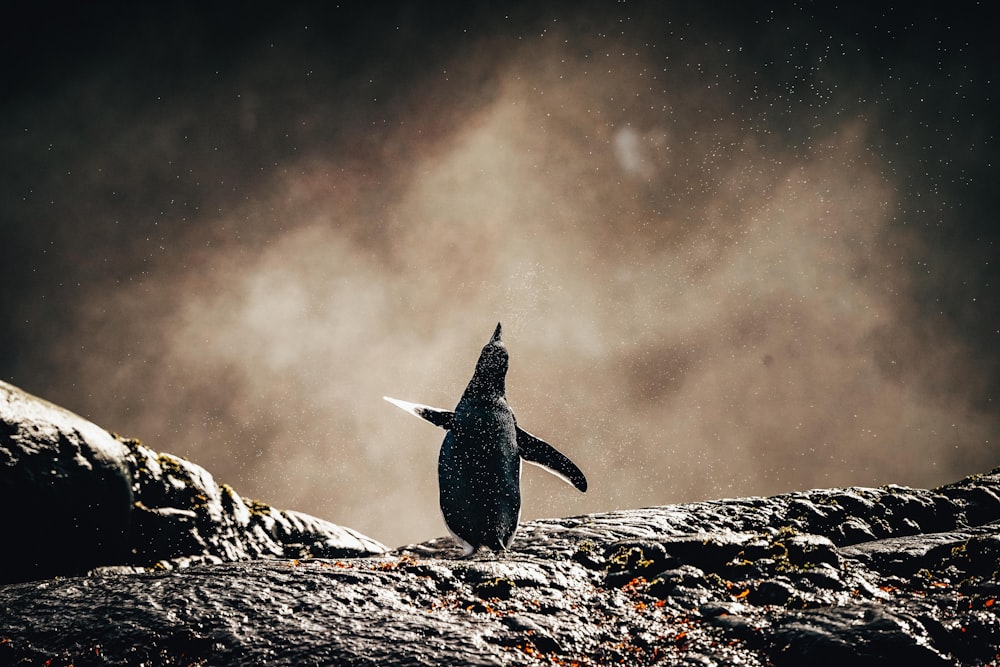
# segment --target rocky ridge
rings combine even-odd
[[[200,563],[218,563],[266,557],[351,557],[383,553],[386,547],[352,530],[299,512],[284,510],[243,498],[227,485],[218,485],[207,470],[180,457],[155,452],[137,440],[119,437],[76,415],[0,381],[0,507],[7,508],[5,532],[11,538],[0,552],[0,584],[84,572],[99,567],[170,569]]]

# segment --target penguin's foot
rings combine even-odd
[[[463,554],[457,558],[465,560],[499,560],[506,554],[506,550],[495,550],[486,546],[474,547],[463,549]]]
[[[465,540],[461,538],[457,538],[459,542],[463,549],[463,558],[468,558],[475,555],[477,553],[478,549],[470,543]]]
[[[479,560],[489,560],[496,561],[505,559],[508,554],[507,549],[495,549],[484,546],[476,550],[476,552],[467,558]]]

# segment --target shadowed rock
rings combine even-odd
[[[98,565],[127,562],[129,555],[128,539],[134,498],[132,470],[128,462],[129,448],[99,427],[65,410],[28,394],[8,384],[0,382],[0,507],[4,508],[4,546],[0,551],[0,583],[84,571]]]
[[[345,557],[382,553],[385,547],[354,531],[298,512],[278,510],[262,503],[246,501],[227,485],[218,486],[206,470],[181,458],[154,452],[136,440],[116,437],[87,420],[0,381],[0,507],[5,508],[4,547],[0,552],[0,583],[84,573],[95,567],[176,567],[197,563],[235,561],[267,556],[293,558],[310,556]]]

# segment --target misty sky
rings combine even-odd
[[[523,519],[846,484],[935,486],[999,465],[997,227],[995,40],[984,7],[843,11],[808,1],[786,9],[698,9],[699,3],[610,2],[521,4],[345,3],[321,11],[306,4],[248,12],[243,4],[204,12],[114,4],[57,11],[44,5],[5,30],[0,142],[0,377],[115,431],[199,463],[243,495],[348,525],[393,546],[446,534],[437,506],[436,456],[443,432],[382,402],[382,395],[452,408],[498,320],[511,357],[507,396],[522,426],[569,454],[591,478],[586,496],[533,468],[525,468]]]

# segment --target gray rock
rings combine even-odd
[[[0,381],[0,507],[4,508],[4,547],[0,551],[0,582],[18,581],[73,572],[84,572],[96,565],[127,563],[133,502],[133,476],[128,461],[128,448],[104,430],[68,411],[31,395]]]
[[[4,549],[0,550],[0,583],[4,583],[83,573],[98,567],[111,567],[123,571],[144,567],[174,568],[199,563],[218,563],[264,557],[347,557],[379,554],[386,550],[381,544],[349,529],[298,512],[278,510],[262,503],[244,500],[230,486],[218,485],[206,470],[181,458],[152,451],[136,440],[121,438],[68,411],[0,381],[0,507],[6,508]]]

